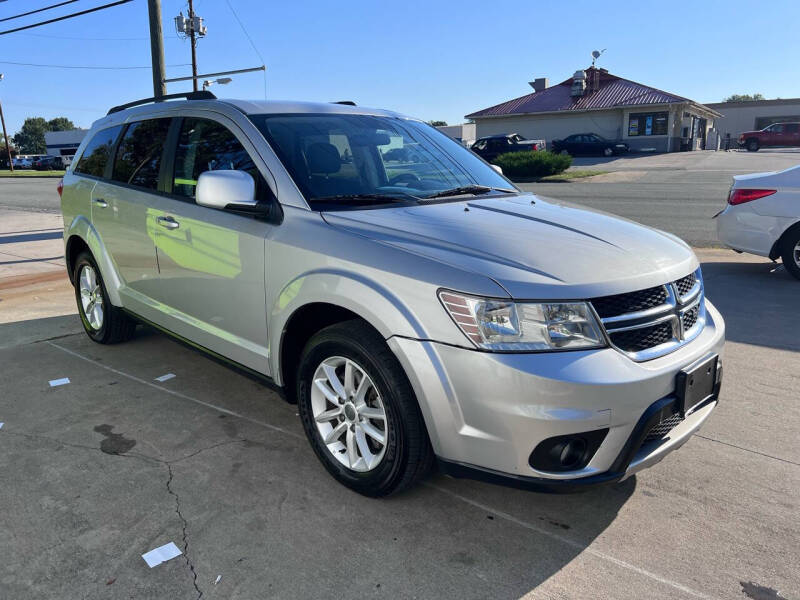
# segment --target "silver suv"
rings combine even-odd
[[[436,463],[445,473],[543,491],[571,491],[620,480],[656,462],[688,440],[717,405],[725,324],[706,298],[697,258],[689,247],[674,236],[615,217],[522,192],[482,159],[427,124],[395,113],[339,104],[221,101],[206,93],[171,102],[140,102],[116,108],[93,125],[63,181],[62,197],[67,263],[84,329],[99,344],[129,340],[138,322],[148,324],[273,382],[297,408],[310,443],[330,475],[360,493],[379,497],[410,486]]]

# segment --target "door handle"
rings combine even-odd
[[[160,216],[156,218],[157,223],[161,226],[171,230],[179,228],[179,223],[174,218],[169,216],[165,217]]]
[[[95,197],[94,202],[98,207],[102,208],[106,208],[108,205],[107,201],[101,198],[96,198]]]

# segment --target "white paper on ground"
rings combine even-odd
[[[0,428],[1,430],[4,424],[3,422],[0,422]]]
[[[69,378],[62,378],[60,379],[50,380],[49,383],[50,387],[54,387],[63,385],[71,383]]]
[[[168,373],[159,377],[155,378],[155,381],[162,382],[166,381],[175,377],[176,377],[173,373]]]
[[[214,585],[217,585],[220,581],[222,577],[221,575],[218,575],[215,580],[214,583]]]
[[[172,542],[152,550],[142,555],[142,557],[150,568],[152,568],[162,563],[178,556],[182,554],[181,550]]]

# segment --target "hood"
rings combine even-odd
[[[597,211],[528,194],[403,207],[323,213],[323,217],[330,225],[469,271],[490,277],[507,290],[511,297],[521,299],[557,299],[586,298],[631,291],[665,283],[687,275],[697,267],[697,260],[690,248],[675,236]]]

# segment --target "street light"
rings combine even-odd
[[[213,80],[205,80],[202,85],[204,92],[209,87],[214,84],[226,85],[232,81],[232,78],[226,77],[222,77],[224,78],[220,78]]]
[[[0,123],[2,123],[2,130],[4,138],[6,153],[8,158],[10,171],[13,173],[13,162],[11,156],[8,138],[2,109],[2,105],[0,103]],[[0,73],[0,81],[4,80],[4,74]]]

